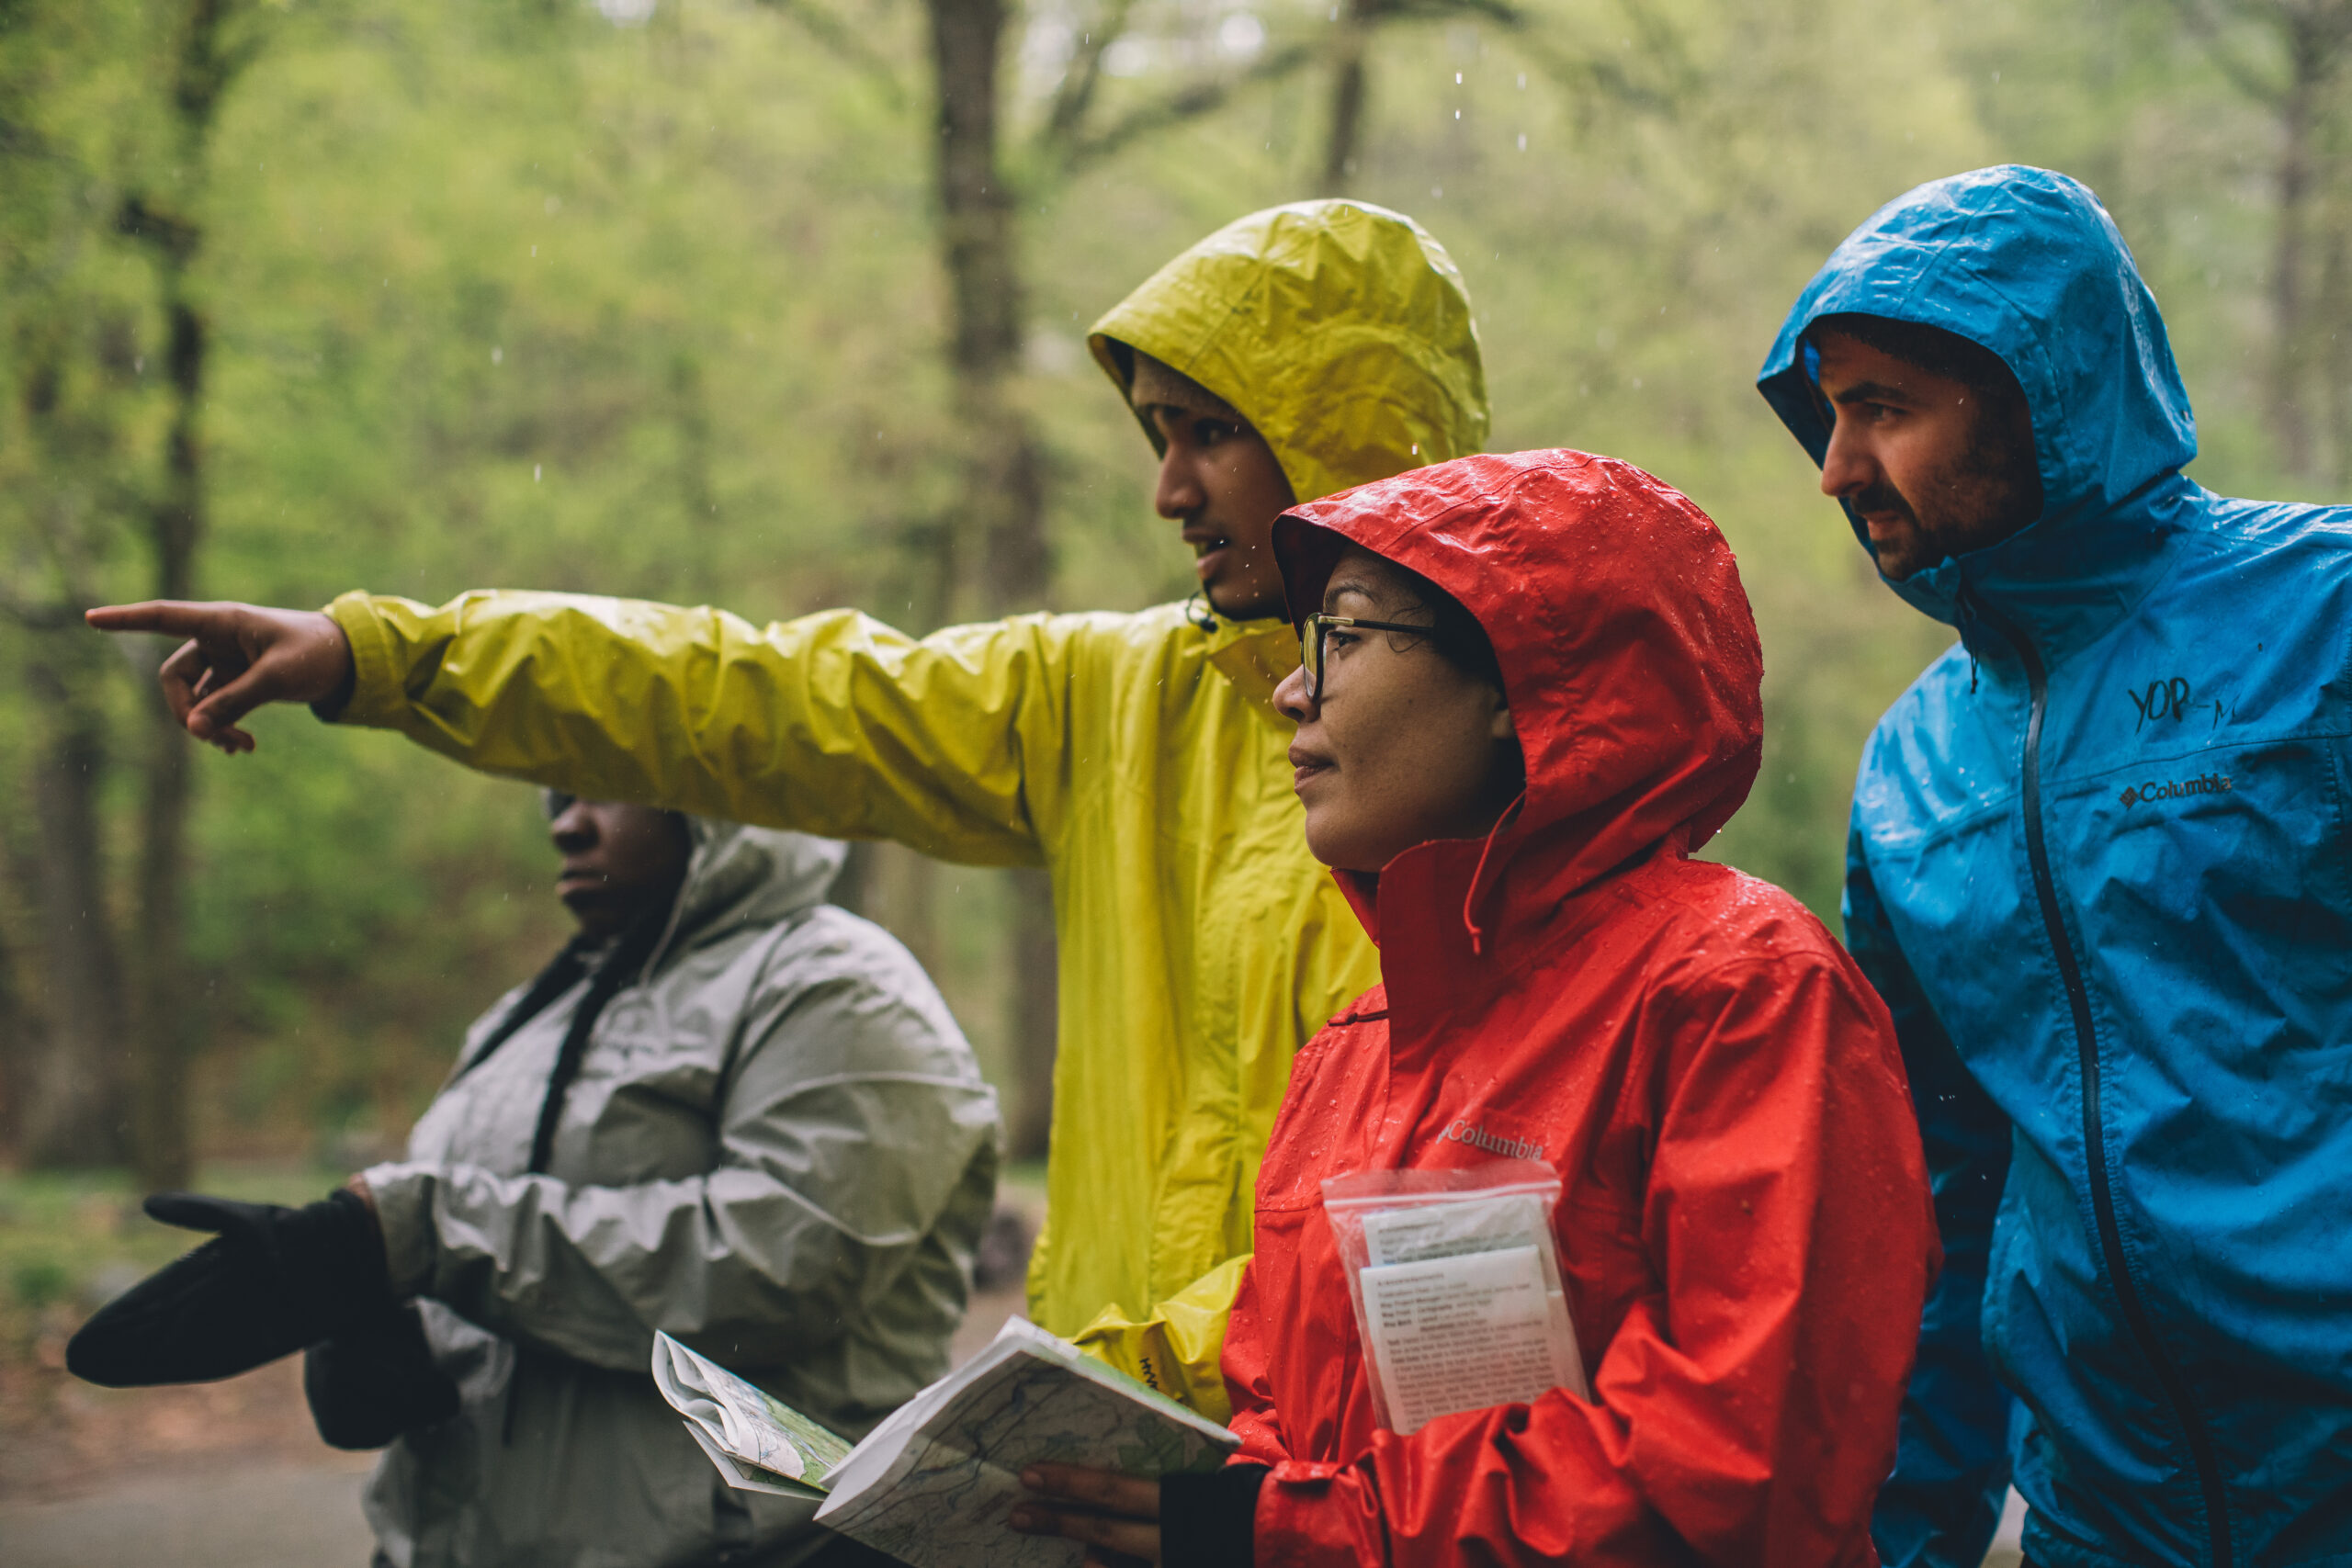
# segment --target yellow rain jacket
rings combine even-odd
[[[1285,759],[1290,731],[1269,698],[1297,656],[1288,627],[1264,622],[1200,630],[1176,604],[1129,614],[1031,615],[910,638],[854,611],[826,612],[761,628],[718,611],[545,592],[470,592],[439,608],[354,592],[330,607],[354,649],[358,680],[339,721],[390,728],[471,766],[575,792],[828,836],[893,839],[949,862],[1049,868],[1059,944],[1059,1020],[1046,1224],[1029,1274],[1037,1322],[1222,1420],[1227,1408],[1217,1365],[1226,1313],[1250,1247],[1254,1179],[1296,1047],[1378,976],[1373,953],[1326,871],[1307,855]],[[1356,202],[1317,201],[1273,209],[1234,222],[1170,263],[1096,325],[1092,348],[1124,389],[1132,348],[1150,354],[1232,403],[1265,436],[1301,500],[1478,450],[1487,422],[1479,349],[1460,275],[1442,248],[1408,218]]]

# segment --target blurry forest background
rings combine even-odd
[[[313,605],[354,586],[437,601],[471,586],[526,586],[716,602],[759,619],[850,602],[913,630],[1010,609],[1143,605],[1189,592],[1189,558],[1150,508],[1151,454],[1082,344],[1085,325],[1172,254],[1226,220],[1276,200],[1347,192],[1413,213],[1464,267],[1484,332],[1498,449],[1571,444],[1628,457],[1693,494],[1737,548],[1768,649],[1766,775],[1713,853],[1792,887],[1834,924],[1848,786],[1867,726],[1947,637],[1888,595],[1750,382],[1784,309],[1835,242],[1877,206],[1926,178],[2006,160],[2080,175],[2112,210],[2159,296],[2201,419],[2198,479],[2222,491],[2315,500],[2352,496],[2352,0],[0,0],[0,1151],[14,1168],[128,1168],[149,1185],[186,1180],[195,1159],[292,1159],[340,1170],[392,1150],[445,1072],[463,1023],[546,960],[565,931],[534,792],[468,774],[394,739],[272,713],[252,758],[201,753],[164,723],[149,674],[161,652],[79,630],[83,605],[167,593]],[[1035,879],[866,852],[845,896],[898,930],[933,966],[1012,1103],[1023,1155],[1039,1149],[1052,1021]],[[28,1265],[19,1294],[58,1289]]]

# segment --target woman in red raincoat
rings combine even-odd
[[[1047,1466],[1032,1483],[1097,1512],[1034,1507],[1028,1524],[1172,1564],[1871,1564],[1871,1503],[1893,1460],[1897,1410],[1938,1247],[1916,1124],[1886,1010],[1840,948],[1794,897],[1724,866],[1689,858],[1746,798],[1760,756],[1759,647],[1730,551],[1690,502],[1625,463],[1566,451],[1463,458],[1304,506],[1277,526],[1295,620],[1320,613],[1430,628],[1428,636],[1330,626],[1317,681],[1294,673],[1277,699],[1300,729],[1292,752],[1311,847],[1334,871],[1381,949],[1384,979],[1302,1050],[1257,1183],[1256,1253],[1233,1314],[1223,1362],[1243,1449],[1225,1472],[1158,1483]],[[1322,1205],[1322,1181],[1346,1172],[1466,1167],[1535,1148],[1564,1178],[1555,1240],[1592,1397],[1555,1389],[1532,1401],[1440,1417],[1402,1437],[1377,1425],[1342,1261]]]

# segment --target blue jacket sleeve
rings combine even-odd
[[[2010,1124],[1964,1066],[1901,951],[1875,887],[1858,832],[1849,836],[1843,916],[1848,947],[1893,1014],[1904,1056],[1930,1176],[1945,1262],[1925,1307],[1917,1359],[1903,1403],[1895,1470],[1881,1492],[1871,1528],[1887,1568],[1978,1568],[1996,1529],[2010,1474],[2007,1439],[2011,1397],[1996,1379],[1982,1345],[1981,1318],[1991,1236],[2010,1156]]]

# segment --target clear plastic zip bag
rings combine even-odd
[[[1441,1415],[1533,1400],[1553,1387],[1590,1397],[1558,1263],[1552,1222],[1563,1190],[1559,1174],[1541,1160],[1500,1160],[1459,1169],[1365,1171],[1332,1178],[1323,1182],[1324,1206],[1344,1264],[1377,1418],[1385,1428],[1408,1434]]]

